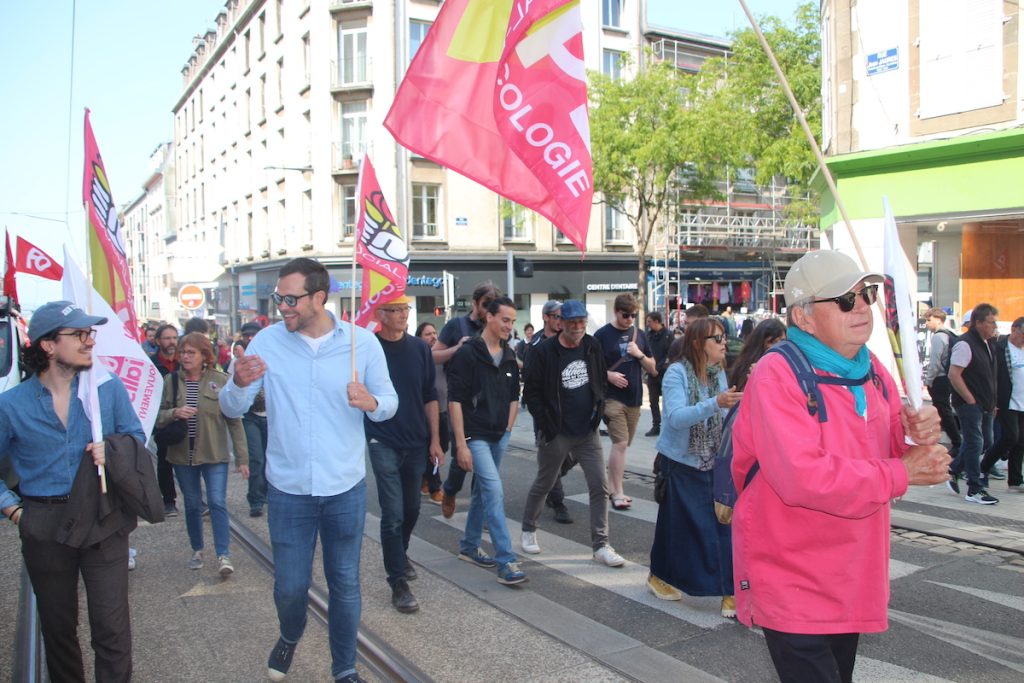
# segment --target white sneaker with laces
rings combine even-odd
[[[622,567],[625,563],[625,559],[614,550],[611,546],[606,545],[599,548],[593,555],[594,561],[609,567]]]
[[[528,554],[539,554],[541,550],[536,537],[536,532],[531,532],[523,531],[521,535],[521,549]]]
[[[219,564],[219,571],[220,575],[225,577],[230,575],[235,571],[229,557],[227,556],[218,556]]]

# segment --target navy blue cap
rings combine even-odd
[[[28,332],[29,339],[34,341],[50,333],[63,328],[82,329],[104,324],[109,320],[105,317],[93,316],[89,315],[75,304],[69,301],[63,300],[48,303],[36,310],[30,321]]]
[[[570,299],[562,303],[560,315],[563,320],[570,319],[588,318],[588,312],[584,304],[580,300]]]

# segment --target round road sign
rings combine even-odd
[[[193,284],[189,284],[182,286],[179,290],[178,298],[181,304],[185,309],[192,311],[197,310],[203,306],[205,302],[205,294],[202,288]]]

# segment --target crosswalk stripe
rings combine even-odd
[[[1003,593],[959,585],[938,582],[930,580],[926,582],[968,594],[988,601],[1003,606],[1024,612],[1024,598]]]

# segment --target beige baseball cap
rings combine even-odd
[[[880,283],[884,281],[884,277],[881,273],[863,271],[851,257],[837,251],[829,250],[810,251],[795,262],[785,278],[785,300],[787,307],[806,299],[827,299],[847,293],[859,282]]]

